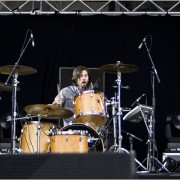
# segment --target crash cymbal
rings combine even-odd
[[[69,110],[59,106],[52,105],[36,104],[34,105],[29,105],[24,108],[25,112],[32,115],[39,115],[37,114],[43,115],[47,115],[46,117],[42,117],[42,118],[51,119],[57,119],[68,118],[72,116],[73,116],[73,112]]]
[[[1,82],[0,83],[0,92],[3,91],[11,92],[12,90],[12,85],[8,85],[10,84],[6,85]],[[21,90],[19,89],[21,88],[17,87],[17,91]]]
[[[138,67],[134,65],[119,63],[120,64],[116,63],[118,64],[109,64],[101,66],[100,69],[101,70],[104,72],[109,73],[115,73],[119,72],[124,73],[130,73],[134,72],[138,70]]]
[[[37,70],[31,67],[26,66],[18,65],[15,70],[15,73],[18,73],[18,75],[27,75],[34,74],[38,71]],[[14,65],[7,65],[5,66],[0,66],[0,73],[3,74],[9,74],[11,73],[13,68],[14,68]]]

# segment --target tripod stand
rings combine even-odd
[[[142,106],[141,104],[141,113],[143,117],[144,121],[145,124],[148,132],[148,139],[147,143],[148,145],[148,149],[147,158],[144,159],[142,163],[143,164],[147,159],[147,170],[150,172],[156,172],[155,160],[160,166],[161,164],[162,169],[163,169],[168,172],[170,171],[155,157],[155,149],[157,152],[157,148],[155,144],[155,134],[153,130],[153,108],[149,106]]]

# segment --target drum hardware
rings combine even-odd
[[[17,118],[14,120],[19,120],[30,119],[38,117],[40,115],[32,116],[29,114],[28,115],[24,117]],[[7,121],[12,121],[12,117],[10,118],[8,118]],[[41,115],[41,117],[47,117],[46,113],[45,115]]]
[[[12,90],[12,85],[11,84],[5,85],[4,83],[0,82],[0,93],[2,91],[11,92]],[[21,90],[19,89],[21,88],[17,87],[17,91]]]
[[[41,114],[38,114],[38,120],[37,133],[37,154],[41,153],[40,152],[40,133],[41,125],[40,127]]]
[[[117,96],[115,92],[115,97],[111,98],[112,100],[111,104],[112,106],[112,117],[107,126],[108,126],[111,120],[113,120],[114,139],[114,145],[108,150],[111,152],[115,152],[120,153],[124,152],[129,154],[129,153],[126,149],[122,148],[122,139],[121,130],[122,132],[121,125],[121,117],[122,113],[121,102],[121,85],[122,87],[121,78],[121,73],[129,73],[134,72],[138,70],[138,67],[133,65],[121,64],[120,61],[117,61],[117,64],[113,65],[115,64],[105,65],[100,67],[101,70],[106,72],[109,73],[117,73],[117,77],[116,84],[117,82],[118,91]],[[146,170],[148,170],[138,161],[135,157],[135,161],[142,167]],[[117,134],[116,130],[118,130],[118,144],[117,141]],[[117,124],[118,122],[118,126]]]
[[[101,70],[108,73],[115,73],[117,74],[117,78],[116,82],[118,87],[117,102],[117,112],[115,112],[115,105],[113,108],[112,113],[113,117],[114,135],[114,145],[110,148],[110,152],[111,151],[121,152],[123,150],[122,145],[121,125],[121,118],[122,114],[121,107],[121,84],[122,86],[121,79],[121,74],[124,73],[130,73],[134,72],[138,70],[138,67],[134,65],[132,65],[120,63],[120,61],[116,61],[118,62],[115,64],[104,65],[100,67]],[[117,135],[116,130],[118,130],[118,143],[116,142],[117,140],[116,133]],[[118,120],[118,126],[116,126],[117,122]]]

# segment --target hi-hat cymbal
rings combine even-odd
[[[130,73],[134,72],[138,70],[138,67],[134,65],[119,63],[120,64],[116,63],[118,64],[109,64],[101,66],[100,69],[101,70],[104,72],[109,73],[115,73],[119,72],[124,73]]]
[[[31,67],[19,65],[18,64],[15,70],[15,73],[18,73],[18,75],[27,75],[34,74],[38,71],[37,70]],[[0,74],[10,74],[12,71],[14,67],[14,65],[7,65],[5,66],[0,66]]]
[[[51,119],[59,119],[68,118],[72,116],[73,116],[73,112],[69,110],[59,106],[52,105],[36,104],[34,105],[29,105],[24,108],[25,112],[31,115],[43,115],[42,118]],[[46,115],[45,117],[43,116]]]
[[[8,84],[9,85],[6,85],[1,82],[0,83],[0,92],[3,91],[11,92],[12,90],[12,85]],[[19,89],[21,88],[17,87],[17,91],[21,90]]]

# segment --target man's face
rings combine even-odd
[[[82,89],[86,87],[88,83],[89,79],[89,78],[88,74],[86,70],[83,70],[80,76],[77,80],[77,82],[79,89]]]

